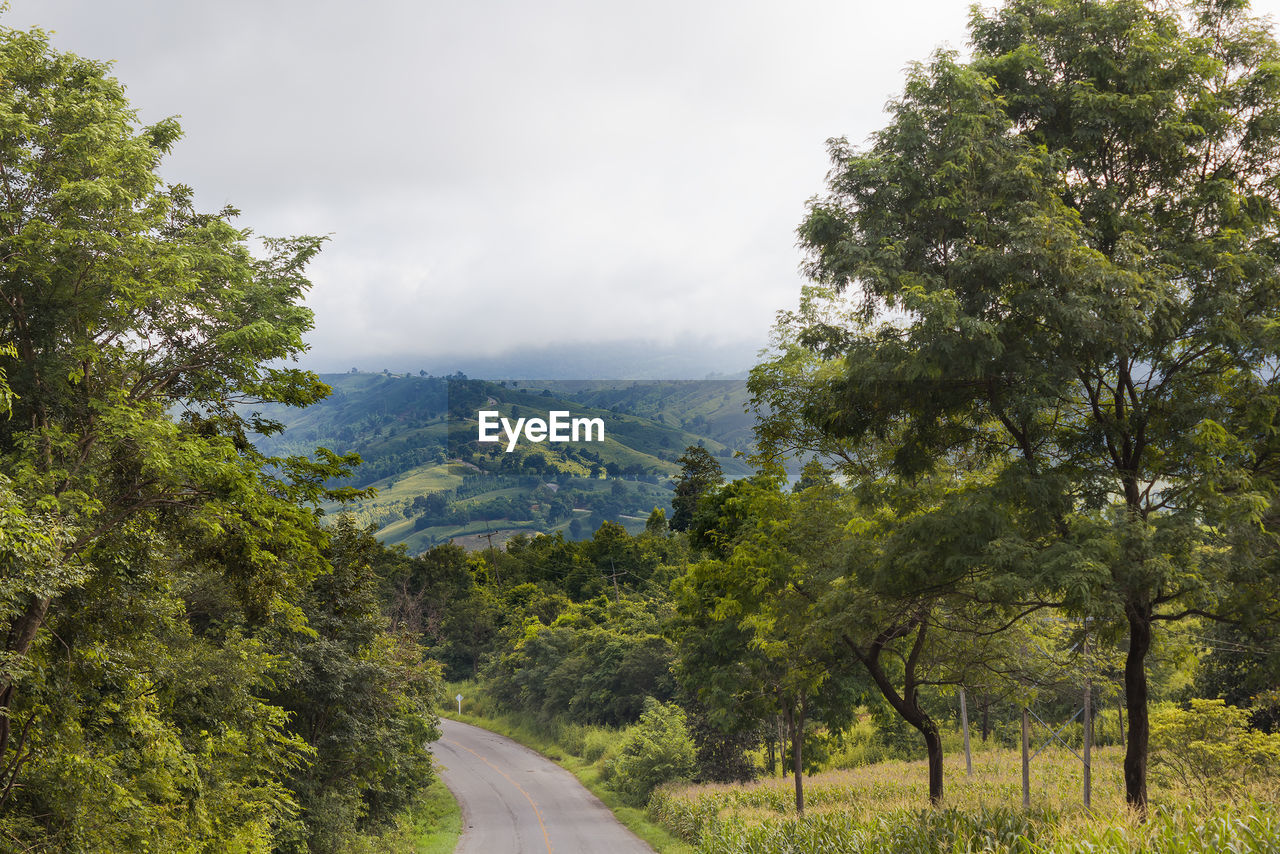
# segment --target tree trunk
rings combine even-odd
[[[922,715],[927,726],[919,728],[925,739],[928,758],[930,803],[934,806],[939,806],[942,800],[943,790],[943,751],[941,739],[936,725],[926,716]]]
[[[991,732],[989,711],[990,709],[990,695],[984,694],[981,717],[981,740],[986,743]]]
[[[1125,604],[1129,625],[1129,648],[1124,669],[1125,704],[1128,711],[1129,723],[1123,767],[1125,780],[1126,800],[1129,806],[1145,814],[1147,807],[1147,770],[1149,731],[1148,710],[1148,690],[1145,661],[1151,642],[1152,623],[1149,604],[1131,599]]]
[[[787,758],[788,754],[787,735],[785,728],[783,716],[775,716],[775,721],[779,747],[779,773],[781,778],[785,778],[788,774],[787,769]]]
[[[5,651],[20,660],[26,656],[46,616],[51,601],[50,597],[33,597],[24,612],[12,624],[6,640]],[[0,766],[4,765],[6,753],[9,745],[11,728],[10,719],[16,688],[10,675],[6,675],[0,682]]]
[[[788,702],[785,707],[785,716],[790,736],[795,790],[795,801],[797,817],[803,816],[804,805],[803,788],[803,771],[802,750],[805,704],[802,696],[797,712]]]
[[[916,670],[926,637],[927,625],[922,616],[916,616],[907,622],[881,633],[867,650],[863,650],[845,635],[844,640],[867,669],[882,694],[898,714],[924,736],[928,756],[931,806],[940,806],[943,796],[943,756],[940,735],[936,724],[919,704]],[[903,690],[900,695],[881,666],[880,658],[886,644],[892,640],[908,636],[912,630],[918,632],[911,650],[904,660]]]

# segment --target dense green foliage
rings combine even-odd
[[[322,241],[308,237],[264,241],[266,255],[255,258],[231,211],[197,213],[186,188],[163,186],[154,170],[179,134],[175,121],[139,128],[120,87],[101,64],[51,50],[43,33],[0,29],[0,316],[7,417],[0,420],[0,847],[4,850],[74,852],[246,852],[347,850],[359,835],[386,827],[428,777],[437,671],[387,631],[356,533],[348,526],[331,536],[319,526],[316,503],[353,496],[350,487],[324,488],[358,460],[321,450],[314,458],[265,456],[248,439],[279,428],[254,409],[263,403],[303,407],[328,392],[314,375],[287,366],[310,326],[304,269]]]
[[[912,69],[887,125],[864,151],[834,141],[830,185],[800,228],[814,282],[775,328],[775,350],[743,384],[521,384],[351,373],[332,382],[292,367],[312,318],[302,302],[319,238],[266,239],[259,258],[231,211],[197,213],[187,188],[164,186],[154,171],[179,132],[171,120],[142,129],[105,66],[51,50],[43,33],[0,33],[0,481],[0,851],[347,852],[401,841],[429,780],[441,679],[472,680],[471,708],[513,714],[572,744],[625,802],[643,803],[703,850],[1189,849],[1220,843],[1275,850],[1275,811],[1239,804],[1208,813],[1202,802],[1275,796],[1280,708],[1276,521],[1280,338],[1280,49],[1238,3],[1015,1],[973,17],[973,61],[942,54]],[[1087,736],[1117,824],[1074,827],[1078,765],[1053,761],[1044,811],[1007,809],[1022,709],[1065,724],[1056,738],[1083,750],[1082,690],[1097,713]],[[596,446],[530,443],[512,451],[475,441],[479,408],[515,418],[561,409],[607,419],[609,440]],[[968,697],[981,775],[942,786],[960,747],[960,698]],[[805,786],[807,774],[895,761],[847,786]],[[679,792],[674,781],[728,783],[781,774],[789,780]],[[755,415],[754,471],[744,464],[744,401]]]
[[[713,488],[723,483],[723,471],[721,466],[704,447],[692,446],[677,460],[681,465],[680,476],[676,484],[672,501],[673,514],[668,525],[675,531],[687,531],[692,524],[699,500]]]
[[[660,635],[660,615],[651,610],[653,602],[626,600],[617,603],[591,602],[567,607],[548,627],[536,619],[525,623],[524,633],[509,651],[494,660],[488,672],[488,690],[495,698],[512,707],[524,709],[547,719],[558,716],[570,721],[618,726],[637,719],[647,698],[669,700],[675,692],[670,673],[674,657],[670,642]]]
[[[973,60],[965,64],[944,53],[910,71],[905,91],[867,151],[833,142],[829,193],[814,202],[800,232],[816,282],[857,296],[854,324],[812,326],[806,341],[845,362],[832,394],[809,413],[825,431],[857,441],[880,436],[892,444],[893,471],[907,478],[933,469],[939,461],[990,454],[1000,487],[1030,509],[1020,545],[1031,557],[1021,574],[1034,581],[1044,599],[1119,627],[1127,634],[1125,693],[1130,721],[1126,784],[1134,806],[1146,804],[1148,652],[1162,624],[1198,614],[1254,618],[1275,584],[1271,514],[1277,486],[1275,459],[1277,320],[1280,315],[1280,79],[1273,73],[1280,49],[1242,3],[1153,4],[1129,0],[1082,4],[1061,0],[1016,0],[972,20]],[[1012,534],[1000,529],[992,539],[990,562],[1008,559]]]
[[[617,781],[617,789],[633,803],[641,805],[647,802],[654,789],[659,785],[690,779],[696,767],[694,742],[689,734],[684,712],[675,704],[662,704],[650,698],[635,727],[628,731],[619,748],[617,756],[608,768],[609,778]]]
[[[315,749],[312,758],[292,775],[290,785],[307,820],[304,839],[294,843],[299,851],[340,853],[348,849],[351,828],[384,828],[407,807],[432,774],[428,743],[439,736],[433,709],[439,693],[439,665],[427,662],[415,637],[403,632],[389,632],[378,592],[381,581],[372,568],[381,546],[368,531],[359,531],[349,517],[340,517],[330,537],[328,555],[332,570],[315,578],[301,603],[310,633],[293,633],[280,639],[276,651],[285,664],[284,674],[267,696],[289,714],[289,730]]]
[[[1175,708],[1160,709],[1152,715],[1152,743],[1156,757],[1152,767],[1156,776],[1164,778],[1169,785],[1180,787],[1190,796],[1211,803],[1228,798],[1232,792],[1245,788],[1254,780],[1269,777],[1280,764],[1280,734],[1267,734],[1249,729],[1247,711],[1216,700],[1192,699],[1189,709]]]

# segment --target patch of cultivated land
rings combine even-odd
[[[378,500],[399,501],[460,486],[463,481],[463,475],[471,471],[464,463],[452,462],[447,464],[434,464],[413,468],[403,473],[379,480],[372,484],[378,491]]]
[[[1274,777],[1240,787],[1231,803],[1214,803],[1157,783],[1151,788],[1152,818],[1144,824],[1126,808],[1123,797],[1122,748],[1108,747],[1094,751],[1092,813],[1081,806],[1081,763],[1064,750],[1045,750],[1031,766],[1032,808],[1021,809],[1021,753],[1002,749],[974,754],[974,775],[967,778],[962,755],[947,758],[944,808],[928,810],[926,763],[889,761],[847,770],[825,772],[805,778],[805,818],[796,820],[792,779],[772,778],[745,785],[692,785],[658,790],[648,808],[654,819],[707,854],[772,854],[946,851],[1061,852],[1271,852],[1280,851],[1280,817],[1276,805],[1280,790]]]
[[[490,548],[490,537],[483,533],[452,537],[452,542],[470,552],[484,550]],[[492,531],[492,546],[497,549],[503,548],[507,541],[518,534],[529,534],[534,532],[527,528],[511,528]]]
[[[377,495],[350,505],[340,505],[335,502],[329,502],[324,505],[326,514],[333,516],[345,511],[353,513],[359,523],[366,524],[390,507],[403,505],[405,500],[411,500],[415,497],[458,487],[463,483],[463,475],[473,473],[473,466],[455,461],[443,464],[437,463],[416,467],[405,472],[376,481],[369,485],[377,489]]]

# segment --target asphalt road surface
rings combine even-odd
[[[442,737],[433,747],[443,780],[461,806],[463,829],[456,854],[652,854],[652,849],[626,829],[600,801],[580,784],[572,774],[531,750],[503,736],[459,722],[441,719]]]

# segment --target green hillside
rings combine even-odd
[[[754,417],[746,411],[749,396],[745,380],[666,381],[559,381],[529,382],[531,386],[547,389],[556,395],[581,405],[633,415],[664,425],[699,434],[738,451],[749,452],[752,446]]]
[[[348,507],[361,525],[375,525],[383,542],[404,545],[411,554],[455,538],[467,546],[501,540],[515,532],[561,531],[571,540],[587,536],[606,519],[638,532],[655,506],[670,515],[671,482],[680,469],[677,459],[689,445],[703,445],[719,460],[729,478],[744,476],[749,470],[736,453],[750,449],[745,387],[742,381],[587,383],[470,380],[460,375],[448,377],[350,373],[322,377],[334,389],[329,398],[300,412],[276,406],[260,413],[285,425],[284,431],[259,441],[264,450],[277,454],[309,454],[319,445],[341,453],[356,452],[365,461],[348,484],[376,489],[376,495]],[[478,411],[495,411],[512,426],[521,419],[546,418],[551,411],[566,411],[576,418],[599,418],[605,425],[604,441],[532,442],[523,437],[510,452],[505,441],[482,443],[479,439]]]

